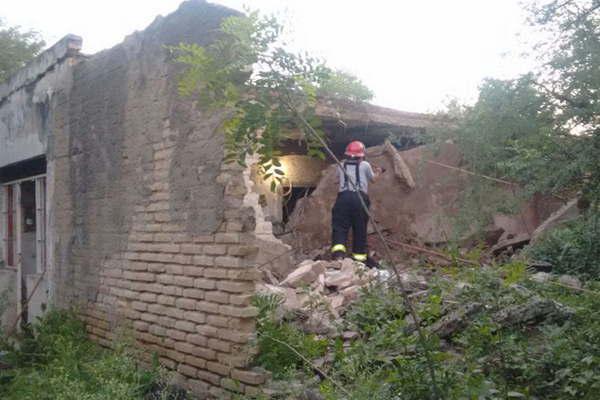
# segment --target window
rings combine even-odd
[[[28,273],[41,272],[45,269],[46,261],[46,248],[45,244],[46,228],[46,205],[45,198],[46,190],[45,177],[41,176],[19,181],[0,186],[2,193],[2,212],[0,220],[1,253],[7,267],[24,267],[24,272]]]
[[[3,191],[3,219],[4,223],[2,228],[4,245],[4,259],[7,266],[15,267],[16,257],[16,203],[15,199],[16,195],[15,184],[11,185],[6,185],[2,187]]]

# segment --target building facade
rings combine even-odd
[[[29,323],[48,307],[78,307],[93,339],[108,347],[121,334],[132,335],[149,359],[155,352],[163,365],[177,372],[178,382],[200,395],[217,395],[224,389],[250,393],[265,380],[263,374],[246,368],[251,355],[256,311],[250,304],[256,278],[254,234],[255,222],[253,209],[243,205],[246,187],[238,167],[223,164],[222,113],[203,113],[191,99],[182,98],[177,92],[178,67],[171,62],[167,46],[190,41],[204,46],[214,40],[222,19],[234,11],[202,1],[188,1],[170,16],[156,19],[145,31],[131,34],[123,43],[90,57],[80,54],[81,39],[71,35],[62,39],[0,87],[0,239],[2,243],[0,285],[8,300],[3,322],[7,330],[16,316]]]

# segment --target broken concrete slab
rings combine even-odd
[[[561,321],[569,318],[575,314],[573,310],[555,301],[549,299],[545,299],[538,296],[535,296],[525,303],[512,306],[498,312],[491,317],[493,321],[503,327],[508,327],[518,325],[526,325],[536,323],[542,321]]]
[[[311,260],[308,260],[301,263],[298,268],[291,272],[281,283],[282,286],[287,286],[295,288],[300,287],[305,285],[309,285],[316,281],[319,275],[325,273],[325,265],[321,262],[315,262]]]
[[[531,236],[527,233],[521,233],[519,234],[500,241],[494,246],[491,249],[492,254],[497,255],[506,250],[512,250],[523,247],[525,245],[530,242]]]
[[[579,200],[578,198],[574,198],[568,202],[554,213],[540,225],[539,225],[532,234],[531,242],[534,243],[546,232],[561,224],[572,220],[576,218],[580,215],[580,211],[577,205]]]
[[[384,151],[390,156],[392,160],[393,170],[396,177],[407,186],[411,189],[415,188],[416,184],[408,166],[402,157],[393,145],[387,140],[384,144]]]
[[[464,191],[476,177],[461,171],[463,159],[457,146],[451,143],[445,143],[434,146],[422,146],[404,151],[396,151],[406,168],[402,166],[398,158],[390,157],[385,145],[367,148],[367,159],[372,165],[387,170],[368,188],[371,201],[371,213],[381,229],[392,242],[431,244],[445,243],[450,239],[467,239],[475,233],[475,226],[458,238],[454,219],[458,215]],[[288,224],[288,228],[294,232],[294,239],[288,243],[301,252],[308,253],[330,241],[331,209],[337,195],[337,167],[332,165],[325,171],[319,184],[311,195],[299,200]],[[496,215],[493,219],[494,223],[488,228],[490,244],[501,233],[506,237],[532,231],[560,206],[559,200],[535,196],[530,202],[523,203],[518,213],[514,215]],[[384,255],[384,250],[378,240],[371,240],[369,244],[372,250]],[[511,189],[500,185],[498,191],[512,196]],[[411,189],[411,177],[415,184]],[[490,193],[490,197],[496,197],[494,193]]]
[[[427,281],[424,277],[413,272],[400,273],[399,277],[403,284],[406,291],[410,292],[414,292],[426,290],[428,287]]]
[[[352,285],[355,281],[355,274],[350,271],[345,271],[329,271],[325,272],[325,287],[333,289],[340,290]]]
[[[581,289],[582,287],[582,283],[580,279],[575,276],[564,274],[566,275],[560,275],[558,278],[557,282],[562,285],[567,286],[571,288],[577,289]]]
[[[530,278],[533,281],[539,283],[544,283],[550,281],[552,278],[552,274],[545,272],[538,272],[536,273],[531,275]]]
[[[463,330],[469,323],[472,319],[474,315],[483,309],[483,305],[479,303],[470,303],[451,312],[437,321],[429,327],[429,331],[437,335],[441,338],[447,338],[452,336],[456,332]]]

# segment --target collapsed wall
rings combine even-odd
[[[250,304],[258,274],[255,268],[254,211],[241,206],[246,191],[239,167],[223,164],[222,112],[203,112],[192,99],[181,98],[177,91],[178,67],[172,63],[167,46],[190,41],[204,46],[215,39],[222,19],[234,13],[229,9],[199,1],[187,1],[172,15],[158,19],[144,31],[131,35],[121,44],[93,56],[73,67],[72,91],[63,96],[53,114],[54,133],[53,146],[48,153],[48,168],[53,188],[52,201],[55,267],[51,274],[53,303],[62,307],[79,306],[93,338],[107,346],[124,331],[135,339],[149,360],[155,352],[163,365],[175,371],[179,383],[194,390],[195,394],[218,396],[224,388],[251,394],[264,379],[263,374],[246,369],[253,350],[250,341],[254,331],[256,311]]]
[[[367,148],[367,160],[375,166],[383,168],[385,172],[369,188],[372,215],[388,239],[393,242],[413,243],[435,245],[458,239],[467,239],[476,229],[476,221],[467,221],[466,229],[458,230],[456,224],[461,208],[464,192],[479,179],[460,171],[462,157],[457,146],[451,143],[421,146],[405,151],[397,151],[389,144]],[[320,249],[330,244],[331,209],[338,191],[336,165],[331,165],[326,172],[312,195],[299,201],[288,225],[293,233],[287,241],[299,250],[308,253],[315,249]],[[517,202],[516,213],[504,214],[496,212],[486,228],[499,234],[494,240],[525,236],[530,237],[536,227],[561,205],[559,201],[538,196],[526,203],[515,197],[510,186],[497,185],[498,192],[490,193],[490,198],[503,193]],[[376,237],[372,234],[369,239],[371,249],[382,250]]]

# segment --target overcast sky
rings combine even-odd
[[[241,10],[245,4],[262,11],[280,13],[291,26],[290,36],[295,46],[327,59],[331,66],[345,70],[358,76],[377,94],[374,103],[403,110],[424,112],[438,110],[450,97],[469,102],[475,100],[479,83],[486,77],[510,78],[528,70],[532,64],[519,55],[523,49],[523,41],[527,39],[527,30],[520,0],[293,0],[213,0],[218,3]],[[128,33],[143,29],[159,14],[165,15],[176,9],[181,0],[1,0],[0,17],[8,24],[38,30],[50,45],[69,32],[83,37],[83,52],[90,54],[119,43]]]

